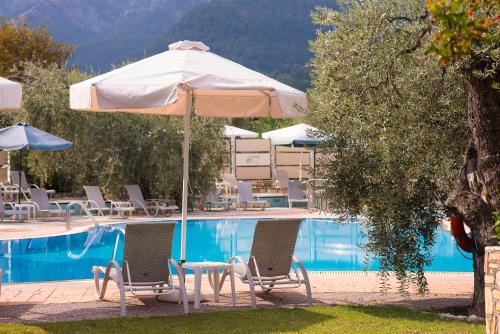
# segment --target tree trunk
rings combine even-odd
[[[500,91],[493,88],[493,83],[500,81],[500,72],[488,78],[476,76],[471,69],[464,70],[467,95],[468,122],[470,133],[469,146],[467,150],[464,164],[460,172],[456,187],[447,200],[447,207],[454,213],[462,217],[466,225],[470,228],[474,242],[473,258],[474,262],[474,288],[473,303],[471,313],[484,317],[485,312],[484,307],[484,249],[491,242],[494,235],[494,224],[493,213],[499,209],[500,177]]]

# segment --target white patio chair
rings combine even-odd
[[[129,292],[136,296],[152,295],[157,298],[162,295],[178,294],[179,302],[182,300],[184,313],[188,313],[188,303],[184,277],[182,270],[175,260],[171,259],[172,242],[175,227],[174,223],[135,223],[126,226],[123,256],[123,261],[121,265],[115,260],[114,255],[116,254],[118,242],[116,242],[113,258],[106,267],[96,266],[92,268],[97,296],[100,300],[104,299],[108,281],[112,280],[117,284],[120,294],[121,315],[126,316],[125,292]],[[174,269],[178,277],[178,285],[174,284],[171,273],[171,265]],[[101,287],[99,276],[102,272],[104,278]]]
[[[100,189],[98,186],[84,186],[87,196],[87,200],[86,204],[90,212],[97,212],[97,215],[105,216],[105,212],[112,216],[115,212],[119,215],[125,218],[127,218],[135,209],[130,202],[121,202],[107,201],[111,205],[108,207]]]
[[[229,210],[230,205],[230,201],[222,199],[217,195],[217,191],[215,186],[213,185],[209,187],[208,191],[205,196],[205,208],[209,211],[214,208],[218,208],[220,207],[224,210]]]
[[[230,195],[237,192],[238,186],[238,182],[235,175],[233,174],[227,173],[229,174],[223,174],[223,183],[225,184],[226,192],[227,193]]]
[[[289,178],[288,173],[286,170],[282,169],[276,169],[275,172],[275,178],[276,176],[275,183],[275,187],[277,187],[281,191],[286,194],[288,190],[288,186]]]
[[[59,203],[53,201],[51,202],[45,189],[41,188],[30,188],[31,199],[31,203],[33,203],[35,207],[35,217],[40,214],[44,215],[48,219],[54,216],[59,217],[66,217],[67,211],[62,208]],[[54,209],[53,206],[54,204],[57,208]]]
[[[250,208],[260,208],[261,210],[265,210],[265,208],[269,206],[269,202],[262,200],[254,200],[252,192],[252,183],[248,182],[239,181],[238,183],[237,206],[246,210]]]
[[[305,204],[307,209],[308,205],[308,200],[306,194],[303,192],[302,187],[302,182],[298,180],[293,180],[288,182],[288,196],[289,208],[292,208],[295,203]]]
[[[144,211],[148,216],[155,215],[155,216],[162,212],[172,213],[172,212],[180,209],[177,205],[171,205],[168,200],[155,199],[151,199],[145,200],[141,188],[137,185],[126,185],[126,187],[129,197],[130,202],[135,209]]]
[[[249,260],[245,262],[240,256],[234,256],[227,261],[233,264],[235,275],[240,278],[242,282],[249,285],[251,296],[251,303],[252,307],[256,307],[255,285],[259,285],[263,291],[268,292],[274,289],[294,288],[298,288],[304,285],[306,290],[306,300],[308,305],[312,305],[312,293],[307,272],[303,264],[294,254],[296,242],[301,223],[301,219],[282,219],[278,220],[261,220],[256,224]],[[220,287],[222,287],[228,272],[224,272],[221,278]]]

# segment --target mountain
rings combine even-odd
[[[180,20],[185,13],[195,7],[210,0],[10,0],[0,2],[0,16],[10,19],[27,17],[31,25],[47,25],[49,31],[57,40],[75,45],[77,49],[76,53],[70,62],[83,68],[103,71],[108,70],[111,64],[116,64],[127,60],[140,58],[144,56],[144,51],[160,36],[166,32],[170,26]]]
[[[263,72],[298,88],[303,89],[309,84],[309,72],[305,66],[311,56],[309,49],[309,41],[315,37],[315,28],[311,21],[310,13],[317,6],[336,7],[336,2],[331,0],[214,0],[208,3],[195,7],[184,15],[182,19],[170,27],[166,34],[159,39],[153,47],[152,53],[164,51],[171,42],[186,39],[203,41],[216,53],[256,70]]]
[[[46,24],[49,31],[57,40],[78,46],[76,52],[70,61],[70,65],[79,65],[83,70],[101,72],[109,70],[111,65],[137,59],[167,50],[170,43],[186,39],[203,41],[216,53],[251,68],[264,73],[300,89],[306,88],[309,83],[309,72],[305,65],[311,57],[309,50],[309,40],[314,38],[316,28],[311,21],[310,13],[317,6],[337,7],[335,0],[7,0],[0,0],[0,15],[8,19],[27,17],[32,25]]]

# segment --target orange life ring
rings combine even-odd
[[[463,221],[460,217],[456,216],[450,216],[451,224],[451,232],[455,239],[459,247],[466,252],[471,253],[473,250],[473,240],[469,237],[465,231]]]

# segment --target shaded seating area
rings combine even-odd
[[[255,228],[249,259],[246,261],[239,256],[234,256],[227,261],[233,264],[235,275],[240,278],[243,283],[248,284],[251,295],[251,301],[252,307],[256,307],[255,285],[260,286],[264,292],[270,292],[274,289],[293,288],[298,288],[305,285],[307,304],[312,305],[312,295],[311,288],[307,272],[303,264],[294,254],[295,247],[301,223],[301,219],[275,219],[273,220],[259,220]],[[229,272],[224,272],[221,278],[220,288],[222,287]]]
[[[127,225],[125,229],[123,260],[121,266],[115,259],[118,243],[116,243],[112,258],[106,267],[96,266],[92,268],[97,296],[100,300],[104,299],[108,282],[112,280],[117,284],[120,294],[120,315],[126,316],[125,292],[129,292],[136,297],[147,296],[152,296],[156,297],[173,294],[177,295],[182,302],[184,312],[188,314],[188,303],[183,272],[177,262],[171,258],[172,245],[175,223],[136,223]],[[171,268],[177,273],[178,284],[174,284]],[[104,275],[101,286],[100,274]]]

